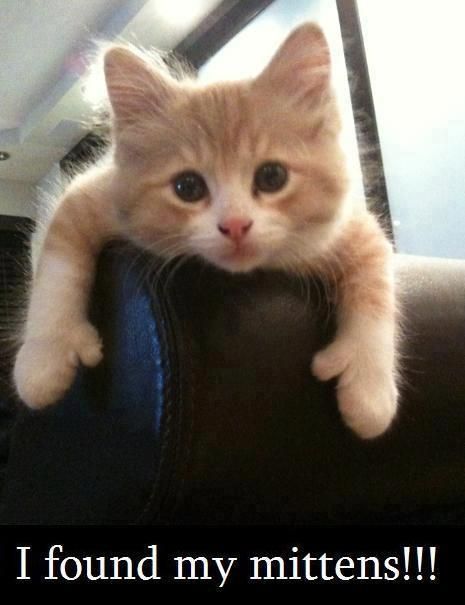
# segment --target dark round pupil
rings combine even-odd
[[[264,164],[257,169],[254,179],[254,186],[256,190],[264,192],[275,192],[283,188],[287,181],[287,177],[288,177],[286,168],[281,164],[274,162],[270,162],[265,164]]]
[[[207,192],[207,186],[202,176],[194,172],[186,172],[179,175],[174,179],[173,184],[174,190],[177,196],[182,200],[188,202],[195,202],[204,198]]]

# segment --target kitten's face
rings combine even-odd
[[[234,272],[244,272],[259,267],[288,265],[294,263],[305,248],[305,257],[313,249],[317,252],[329,234],[339,212],[346,189],[344,163],[337,139],[339,126],[336,111],[328,91],[327,72],[321,71],[321,46],[324,42],[324,60],[329,56],[321,33],[310,25],[300,29],[300,38],[305,34],[315,43],[315,35],[320,46],[305,74],[288,74],[289,60],[302,59],[298,49],[302,41],[289,38],[265,72],[255,81],[218,84],[204,87],[166,81],[158,94],[156,106],[152,103],[147,115],[126,118],[117,138],[117,156],[124,193],[119,202],[119,212],[125,232],[139,244],[169,258],[182,254],[199,256],[221,268]]]

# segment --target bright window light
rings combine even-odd
[[[465,258],[465,240],[463,236],[465,227],[465,79],[463,65],[465,46],[463,27],[465,20],[465,2],[461,0],[444,0],[437,2],[426,0],[357,0],[360,14],[381,145],[391,212],[398,251],[406,253],[457,258]]]
[[[253,30],[248,30],[235,37],[204,65],[201,70],[201,78],[203,82],[210,82],[228,79],[236,80],[256,76],[262,70],[286,36],[287,28],[272,17],[263,17],[253,23]]]
[[[93,108],[96,109],[101,105],[107,97],[106,83],[104,78],[103,67],[103,62],[101,59],[94,63],[85,76],[82,83],[81,90],[84,101]]]
[[[193,3],[192,0],[156,0],[152,2],[153,8],[154,24],[158,24],[158,26],[167,27],[182,28],[189,27],[201,19],[208,11],[213,2],[210,0],[195,0]]]

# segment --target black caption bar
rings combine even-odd
[[[296,588],[310,590],[310,586],[353,585],[389,585],[445,587],[459,581],[464,557],[462,553],[463,528],[349,527],[165,527],[21,527],[2,527],[0,542],[0,584],[19,587],[29,585],[143,585],[175,591],[179,587],[202,587],[214,592],[224,592],[239,587],[251,590],[262,587],[291,591]]]

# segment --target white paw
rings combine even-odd
[[[356,376],[346,381],[343,373],[340,378],[337,389],[337,395],[339,410],[345,423],[360,437],[364,439],[370,439],[378,437],[388,429],[396,415],[398,395],[394,379],[390,376],[383,373],[378,376],[364,376],[356,371]]]
[[[102,344],[97,332],[90,323],[84,323],[69,329],[62,334],[51,337],[28,338],[21,347],[16,358],[14,370],[14,381],[19,396],[30,408],[39,409],[51,405],[61,399],[69,388],[74,380],[79,363],[91,367],[96,365],[102,360]]]
[[[314,356],[311,368],[313,375],[321,381],[326,381],[341,375],[348,366],[353,356],[352,347],[345,341],[335,341]]]
[[[398,396],[394,376],[392,359],[376,349],[371,350],[365,346],[364,350],[347,340],[336,340],[326,348],[315,355],[312,364],[312,372],[319,380],[326,381],[339,376],[337,391],[338,406],[344,422],[360,437],[366,439],[376,438],[387,430],[396,414]]]

